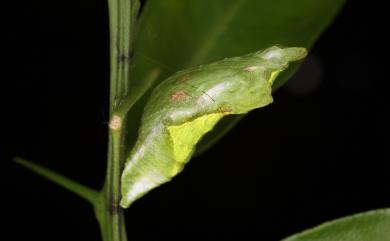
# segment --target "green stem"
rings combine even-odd
[[[123,150],[122,146],[123,140],[123,130],[120,128],[115,130],[110,127],[109,148],[109,154],[107,172],[106,180],[101,199],[102,205],[97,209],[97,216],[102,229],[102,234],[105,241],[127,241],[123,209],[119,205],[121,196],[120,189],[120,180],[123,163]]]
[[[110,117],[107,170],[106,175],[105,184],[100,196],[98,205],[95,205],[95,212],[100,225],[102,236],[104,241],[127,241],[124,216],[123,210],[119,204],[121,197],[121,186],[120,179],[125,157],[124,158],[125,129],[124,121],[126,114],[120,117],[116,115],[118,108],[129,93],[130,73],[130,64],[132,47],[132,43],[135,26],[134,22],[139,8],[139,0],[108,0],[109,14],[110,44]]]
[[[130,64],[133,42],[136,26],[136,18],[140,5],[138,0],[108,0],[109,14],[110,44],[110,113],[112,114],[119,105],[122,100],[129,94],[130,73]]]

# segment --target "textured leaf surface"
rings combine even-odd
[[[135,48],[132,72],[132,79],[130,90],[136,91],[147,88],[138,87],[144,84],[144,78],[152,70],[158,68],[163,71],[159,82],[179,70],[228,57],[237,56],[263,49],[276,44],[287,46],[300,46],[309,48],[331,21],[345,1],[339,0],[218,0],[148,0],[144,9]],[[222,120],[215,129],[206,136],[199,145],[203,151],[220,137],[232,126],[237,118],[228,117]],[[128,115],[132,117],[127,130],[130,139],[136,136],[138,124],[146,99],[145,97]],[[297,65],[282,74],[276,81],[273,87],[280,86],[292,73]]]
[[[241,57],[232,58],[178,72],[164,81],[154,89],[145,108],[137,142],[126,162],[124,171],[122,175],[122,198],[121,205],[126,208],[134,201],[155,187],[170,180],[180,172],[193,153],[197,143],[205,133],[209,132],[220,119],[226,115],[237,114],[244,114],[251,110],[262,107],[271,103],[272,99],[271,93],[274,80],[280,72],[287,68],[290,62],[300,60],[306,56],[306,50],[302,48],[288,48],[273,47]]]
[[[325,223],[319,226],[282,240],[283,241],[390,241],[390,209],[380,210],[372,211],[351,216]]]

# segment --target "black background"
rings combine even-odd
[[[307,62],[295,77],[275,95],[275,102],[263,110],[250,113],[229,135],[205,154],[191,161],[183,172],[171,182],[155,190],[137,202],[126,212],[129,241],[175,240],[265,240],[274,241],[327,220],[362,211],[390,206],[388,124],[385,115],[388,108],[385,86],[388,58],[384,55],[388,44],[384,39],[386,28],[384,10],[379,1],[350,1],[315,46]],[[10,8],[2,8],[6,13],[4,37],[10,43],[4,47],[11,53],[6,59],[10,66],[4,70],[1,83],[4,107],[2,143],[2,162],[11,168],[3,172],[3,200],[10,202],[4,206],[8,229],[12,236],[1,240],[100,240],[97,223],[88,204],[53,184],[10,162],[11,155],[18,155],[32,160],[95,188],[99,188],[102,184],[105,169],[108,86],[108,68],[107,17],[105,1],[15,1]]]

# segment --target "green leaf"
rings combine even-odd
[[[390,209],[384,209],[382,210],[376,210],[358,214],[328,222],[303,232],[284,239],[281,241],[390,241]]]
[[[130,90],[136,86],[143,85],[142,79],[153,69],[160,68],[163,72],[160,77],[160,81],[178,70],[232,56],[238,56],[277,44],[288,46],[299,46],[310,48],[321,33],[326,28],[346,0],[217,0],[148,0],[143,10],[139,33],[136,40],[132,72],[132,80]],[[233,126],[230,120],[224,120],[218,127],[216,132],[212,132],[204,138],[198,147],[203,150],[207,149],[211,142],[215,142],[225,131]],[[134,138],[142,111],[147,98],[145,97],[129,114],[132,119],[128,127],[129,136]],[[274,88],[279,86],[286,81],[296,68],[292,68],[277,79]],[[236,118],[230,118],[235,122]]]
[[[78,183],[72,180],[46,168],[21,158],[15,156],[14,160],[16,163],[28,169],[45,178],[74,193],[96,206],[99,198],[99,192]]]
[[[302,48],[290,48],[270,47],[270,48],[240,57],[231,58],[209,64],[180,71],[168,78],[154,89],[146,105],[143,115],[137,142],[131,152],[130,156],[126,161],[125,168],[122,174],[122,194],[121,207],[127,207],[134,201],[155,187],[169,181],[182,170],[193,154],[195,146],[205,133],[209,132],[223,116],[235,114],[244,114],[251,110],[265,106],[272,102],[271,87],[278,74],[287,68],[290,62],[300,60],[306,56],[306,50]]]

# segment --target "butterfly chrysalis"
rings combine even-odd
[[[240,57],[229,58],[209,64],[180,71],[165,80],[154,89],[145,107],[137,141],[126,161],[124,170],[122,174],[122,195],[121,206],[125,208],[152,189],[170,180],[182,170],[191,157],[199,140],[214,127],[217,122],[226,115],[247,113],[251,110],[265,106],[272,102],[271,90],[272,84],[279,73],[288,67],[289,62],[300,60],[306,56],[306,50],[302,48],[283,48],[274,46],[267,49]]]

